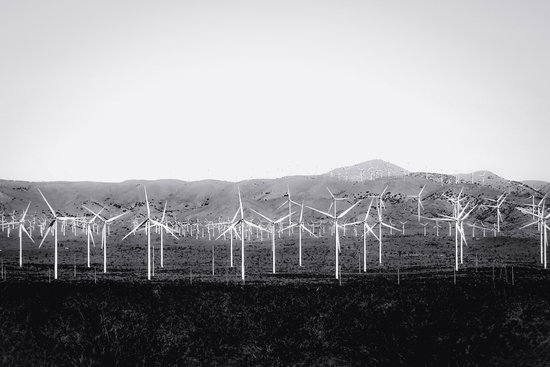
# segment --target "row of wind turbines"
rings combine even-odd
[[[327,218],[332,225],[332,232],[335,238],[335,278],[340,279],[339,255],[341,251],[340,240],[340,230],[345,233],[346,227],[363,226],[363,268],[366,273],[367,236],[372,235],[379,243],[379,263],[382,264],[382,227],[404,234],[406,222],[401,221],[401,230],[395,227],[391,220],[387,223],[383,220],[384,198],[387,187],[379,194],[369,196],[370,200],[364,219],[352,222],[343,222],[344,217],[362,201],[357,201],[341,212],[337,212],[337,203],[348,199],[335,196],[327,187],[331,197],[331,207],[326,211],[293,201],[288,187],[288,198],[277,210],[288,204],[288,214],[278,218],[272,218],[254,209],[249,209],[268,223],[267,225],[257,224],[245,217],[240,188],[238,192],[239,205],[232,219],[225,222],[213,223],[212,227],[217,226],[219,233],[216,240],[230,236],[230,261],[233,268],[233,238],[241,239],[241,279],[245,281],[245,236],[254,228],[259,233],[267,232],[272,241],[272,272],[276,274],[276,231],[279,235],[288,230],[290,235],[294,227],[299,228],[299,266],[302,266],[302,231],[306,231],[312,236],[316,236],[314,226],[311,231],[302,220],[305,207]],[[59,216],[47,200],[43,193],[39,191],[53,216],[40,243],[39,249],[51,231],[54,237],[54,278],[58,279],[58,225],[71,221],[82,225],[87,234],[87,266],[90,267],[90,240],[95,247],[92,230],[96,221],[104,222],[101,232],[101,247],[103,251],[103,271],[107,273],[107,236],[110,224],[129,212],[125,212],[106,219],[101,215],[103,208],[97,212],[83,206],[91,214],[91,218]],[[422,200],[423,186],[417,195],[408,195],[407,199],[417,200],[417,218],[420,223],[421,218],[435,222],[437,231],[439,221],[448,222],[450,228],[454,223],[455,233],[455,270],[463,261],[463,245],[467,243],[464,227],[465,221],[477,207],[470,202],[462,203],[467,197],[462,195],[462,190],[457,194],[445,197],[453,204],[453,215],[441,215],[437,218],[427,218],[420,215],[423,208]],[[159,231],[161,236],[160,253],[161,267],[163,267],[164,250],[163,245],[163,230],[177,239],[177,234],[182,232],[175,222],[170,226],[166,218],[166,201],[161,219],[157,219],[152,216],[146,188],[144,188],[147,215],[142,221],[133,220],[133,229],[122,238],[124,240],[139,231],[144,231],[147,237],[147,278],[151,280],[151,230]],[[517,207],[522,213],[532,216],[533,220],[519,229],[522,229],[538,223],[541,245],[541,262],[547,267],[546,255],[548,226],[547,220],[550,216],[546,211],[545,202],[546,196],[536,205],[534,194],[531,209]],[[23,232],[35,243],[25,225],[25,220],[30,205],[30,201],[20,219],[5,224],[9,227],[17,225],[19,231],[20,259],[19,264],[22,268]],[[483,205],[497,210],[497,229],[499,233],[502,219],[500,209],[506,198],[505,192],[495,200],[487,199],[494,204]],[[293,206],[301,208],[298,222],[292,222]],[[373,222],[370,214],[373,207],[377,213]],[[283,222],[288,219],[287,227],[282,227]],[[469,224],[473,230],[478,227],[474,224]],[[208,233],[210,237],[210,227]]]

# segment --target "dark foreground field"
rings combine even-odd
[[[550,365],[550,277],[547,271],[530,267],[515,267],[513,283],[511,268],[486,268],[462,270],[455,285],[453,271],[440,274],[403,274],[398,285],[395,274],[381,273],[366,277],[349,275],[341,284],[328,280],[324,283],[292,282],[273,284],[264,283],[212,282],[198,279],[191,284],[189,280],[154,282],[135,281],[69,282],[38,282],[8,281],[0,284],[0,362],[1,366],[96,365],[168,366],[172,365],[203,366],[293,365],[302,366],[378,365],[445,366],[481,365],[537,366]]]

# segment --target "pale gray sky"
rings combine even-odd
[[[7,179],[120,181],[133,178],[238,179],[327,172],[332,168],[380,158],[414,171],[463,172],[486,169],[513,180],[538,179],[550,181],[547,146],[550,129],[550,1],[535,1],[133,1],[22,1],[0,1],[0,120],[3,158],[0,162],[0,176]]]

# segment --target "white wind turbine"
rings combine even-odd
[[[302,201],[301,207],[300,218],[298,223],[291,224],[291,226],[295,226],[298,225],[299,227],[299,265],[301,268],[302,264],[302,229],[303,229],[310,233],[310,235],[314,236],[316,238],[318,237],[310,230],[306,227],[303,221],[303,216],[304,202]],[[287,228],[283,229],[284,230]]]
[[[94,213],[94,216],[89,220],[91,221],[86,222],[87,242],[87,267],[90,268],[90,240],[91,240],[95,248],[95,243],[93,237],[93,225],[95,220],[98,216],[103,210],[103,208],[99,211],[98,215]],[[84,208],[90,211],[89,209],[84,206]]]
[[[425,223],[421,223],[421,226],[423,226],[423,235],[426,236],[426,228],[429,223],[427,222]]]
[[[107,219],[100,215],[101,211],[97,213],[88,208],[84,206],[84,208],[91,212],[91,213],[95,215],[94,219],[96,217],[103,222],[102,232],[101,239],[101,247],[103,250],[103,259],[104,267],[103,272],[106,273],[107,245],[107,229],[109,225],[117,219],[128,213],[129,212],[124,212],[114,217]],[[89,258],[88,260],[88,268],[89,266]],[[88,245],[89,247],[89,242]]]
[[[425,184],[421,189],[419,193],[416,195],[407,195],[407,198],[417,199],[417,217],[419,222],[420,222],[420,218],[421,208],[423,209],[424,208],[422,202],[421,195],[425,187]]]
[[[160,233],[160,263],[162,269],[163,267],[163,227],[159,227]],[[163,224],[167,226],[166,217],[166,213],[167,201],[165,201],[165,203],[162,216],[159,223]],[[208,228],[208,233],[209,239],[210,241],[210,228]]]
[[[244,245],[245,233],[244,225],[245,223],[250,226],[261,230],[265,230],[264,229],[251,222],[244,219],[244,213],[241,196],[240,189],[238,189],[239,203],[239,209],[235,215],[232,222],[227,229],[222,232],[216,239],[216,240],[223,236],[228,232],[234,231],[239,224],[241,228],[241,235],[240,233],[241,241],[241,276],[243,283],[245,280],[245,253],[244,249],[245,249]],[[241,216],[241,219],[235,220],[239,212]]]
[[[497,210],[497,232],[501,233],[500,232],[500,223],[502,220],[502,216],[500,210],[501,205],[503,204],[506,198],[506,193],[502,193],[496,200],[490,199],[486,199],[495,203],[495,205],[484,205],[485,207],[494,208]]]
[[[367,212],[363,221],[358,221],[350,224],[352,225],[359,224],[363,223],[363,269],[365,273],[366,271],[366,240],[368,233],[370,233],[378,240],[379,240],[378,236],[376,234],[373,230],[373,229],[375,225],[371,226],[367,222],[369,217],[370,211],[374,198],[372,198],[368,208]]]
[[[58,216],[49,203],[46,199],[42,192],[38,188],[38,190],[46,203],[52,214],[54,218],[50,223],[42,240],[39,246],[40,249],[44,241],[51,230],[53,230],[54,236],[54,279],[58,279],[58,245],[57,241],[58,235],[58,221],[63,221],[75,219],[71,217],[66,217]]]
[[[337,210],[336,205],[337,201],[344,201],[347,199],[343,198],[336,198],[333,194],[326,186],[327,190],[331,196],[332,200],[331,205],[329,208],[329,212],[331,208],[334,208],[334,216],[336,216]]]
[[[240,237],[236,229],[234,227],[233,230],[229,232],[230,240],[230,267],[233,268],[233,235],[234,233],[236,238],[240,239]],[[239,213],[239,209],[238,209],[235,214],[232,220],[227,222],[222,222],[221,224],[223,225],[224,231],[219,233],[219,235],[216,239],[216,240],[221,237],[223,236],[224,240],[226,239],[226,235],[227,231],[225,231],[225,227],[234,223],[235,223],[237,217]],[[263,236],[262,239],[263,241]]]
[[[546,270],[547,266],[547,250],[548,242],[547,229],[550,229],[548,226],[547,221],[550,217],[550,213],[546,213],[545,206],[545,202],[546,194],[539,204],[538,211],[535,215],[536,220],[521,227],[520,229],[523,229],[532,225],[538,224],[538,228],[540,232],[541,254],[541,263],[543,263]],[[533,215],[533,213],[523,208],[517,207],[522,213],[529,215]]]
[[[288,199],[282,204],[277,208],[277,210],[288,204],[288,213],[289,223],[287,228],[289,229],[289,235],[291,235],[292,221],[292,213],[293,215],[292,208],[292,204],[299,205],[301,205],[300,204],[292,200],[291,198],[289,186],[287,184],[287,189]]]
[[[335,275],[336,279],[339,279],[339,256],[340,248],[339,229],[341,226],[338,222],[338,220],[345,216],[353,207],[354,207],[361,202],[358,201],[342,213],[338,215],[336,213],[336,204],[335,206],[337,200],[344,200],[346,199],[335,198],[331,192],[334,202],[334,209],[335,207],[334,215],[314,208],[308,206],[308,208],[313,210],[326,216],[332,219],[334,224],[335,238]]]
[[[484,171],[484,173],[479,175],[481,178],[482,176],[482,186],[484,186],[484,178],[487,172],[488,171]]]
[[[142,227],[144,228],[147,234],[147,272],[148,280],[152,279],[151,278],[151,227],[156,226],[163,228],[174,237],[177,239],[177,237],[166,225],[155,220],[151,217],[150,208],[147,195],[146,187],[144,187],[147,213],[147,217],[131,231],[125,236],[124,236],[122,240],[126,239],[129,235],[133,234]]]
[[[374,224],[379,226],[379,232],[378,236],[379,244],[379,263],[382,264],[382,226],[393,229],[393,230],[400,231],[400,230],[387,224],[383,222],[382,217],[382,208],[381,208],[383,204],[381,200],[380,199],[377,203],[378,221]]]
[[[253,209],[249,209],[252,211],[268,221],[269,224],[271,229],[272,249],[272,271],[274,275],[276,272],[276,257],[275,236],[275,231],[276,225],[280,223],[290,216],[292,213],[285,216],[276,220],[273,220]]]
[[[30,206],[31,202],[30,201],[27,207],[23,213],[20,219],[17,221],[7,223],[9,227],[10,225],[13,226],[18,225],[19,233],[18,232],[20,245],[19,248],[19,253],[20,257],[19,266],[22,267],[22,239],[23,237],[22,232],[25,232],[26,234],[29,238],[34,244],[34,241],[28,231],[26,230],[25,225],[25,217]]]
[[[469,202],[462,208],[458,203],[458,210],[455,212],[458,213],[451,216],[441,215],[442,218],[438,218],[437,220],[447,221],[455,223],[455,270],[459,271],[458,270],[458,237],[460,233],[460,261],[462,265],[463,261],[463,243],[467,244],[466,237],[463,226],[464,221],[471,213],[476,207],[475,206],[467,212],[466,211],[469,205]],[[432,220],[436,220],[433,217]]]
[[[407,222],[406,220],[405,222],[399,221],[402,225],[402,235],[405,235],[405,225]]]
[[[439,224],[439,222],[436,218],[435,223],[435,224],[433,228],[437,229],[436,230],[436,236],[439,236],[439,229],[442,228]]]
[[[365,172],[365,167],[358,167],[360,178],[360,182],[363,182],[365,179],[365,175],[364,170]]]

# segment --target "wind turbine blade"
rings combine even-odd
[[[95,242],[93,237],[93,233],[90,227],[88,225],[88,235],[89,237],[92,241],[94,248],[95,246]]]
[[[23,222],[27,212],[30,206],[31,202],[29,201],[28,205],[23,213],[22,217],[20,221]]]
[[[147,217],[150,218],[150,209],[148,201],[147,191],[146,190],[146,186],[144,186],[145,195],[146,203],[147,213]]]
[[[520,230],[535,224],[538,224],[539,222],[540,221],[536,221],[529,223],[519,228]]]
[[[473,206],[471,210],[467,212],[467,214],[461,217],[462,220],[466,219],[473,211],[474,210],[475,210],[477,206]]]
[[[286,200],[285,202],[278,207],[277,208],[276,210],[278,210],[284,206],[290,201]]]
[[[338,217],[338,219],[343,217],[344,216],[352,209],[362,201],[360,200],[358,201],[349,208],[336,217],[337,219]]]
[[[131,231],[125,236],[121,239],[123,240],[129,236],[130,235],[134,233],[146,223],[150,219],[148,218],[147,218],[139,224]]]
[[[52,213],[55,218],[56,216],[56,214],[52,207],[51,207],[49,203],[43,194],[40,190],[39,188],[38,190],[42,196],[46,203]]]
[[[34,244],[35,243],[34,241],[27,230],[26,230],[24,226],[19,227],[23,230],[21,231],[24,231]]]
[[[174,237],[174,238],[179,239],[169,227],[164,224],[151,219],[151,223],[159,227],[163,228],[170,234]]]
[[[243,208],[241,195],[240,191],[240,187],[238,187],[239,204],[240,206],[241,219],[244,219],[244,213]]]
[[[120,214],[105,221],[107,223],[113,222],[115,220],[127,214],[129,212],[124,212]]]
[[[470,202],[466,203],[466,205],[465,205],[457,216],[457,218],[461,218],[468,207],[470,203],[468,203]]]
[[[93,214],[94,214],[94,217],[88,222],[91,223],[97,218],[98,218],[103,221],[105,221],[105,219],[104,218],[100,216],[100,213],[106,208],[102,207],[101,210],[97,213],[96,213],[90,209],[83,205],[83,207]]]
[[[333,194],[328,188],[327,186],[326,188],[330,194],[333,199],[336,199]]]
[[[318,237],[310,230],[304,225],[302,224],[300,224],[301,228],[302,228],[312,235],[316,238]]]
[[[367,219],[368,218],[370,213],[370,209],[371,209],[374,198],[372,198],[367,211],[365,218],[365,223]]]
[[[333,215],[326,212],[324,212],[320,210],[307,206],[306,207],[308,208],[322,214],[331,218],[336,219]]]
[[[294,223],[290,225],[281,229],[281,232],[285,231],[298,225],[298,223]]]
[[[397,231],[401,232],[401,230],[396,228],[392,226],[382,222],[381,225],[386,226],[384,227],[390,228]]]
[[[250,209],[250,210],[259,215],[271,223],[274,223],[274,221],[262,214],[251,208]]]
[[[292,215],[293,214],[295,214],[295,212],[293,212],[275,221],[274,223],[278,223],[286,219]]]
[[[371,233],[378,241],[379,239],[377,235],[373,230],[376,225],[376,224],[372,226],[372,227],[365,223],[365,226],[367,230],[367,233]]]
[[[253,223],[246,220],[243,220],[244,222],[250,226],[251,226],[260,230],[264,230],[265,232],[265,228],[259,226]]]
[[[217,240],[221,237],[223,236],[228,232],[234,229],[234,228],[237,223],[238,222],[236,222],[232,224],[220,234],[219,235],[215,240]]]
[[[235,222],[237,217],[239,213],[239,209],[238,208],[231,222],[232,223],[234,223]]]
[[[161,219],[161,223],[165,222],[164,221],[166,211],[167,203],[167,199],[165,202],[164,210],[163,208],[163,213]]]
[[[39,247],[40,249],[44,241],[47,237],[52,227],[50,226],[52,225],[50,225],[47,230],[39,245]]]

